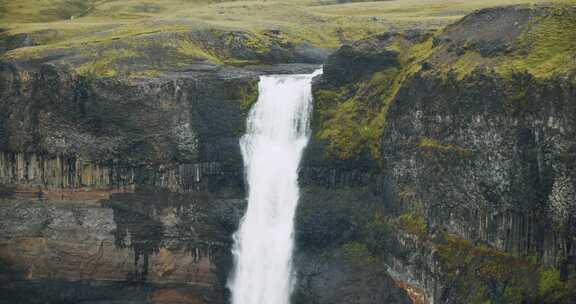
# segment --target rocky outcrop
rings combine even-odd
[[[236,140],[242,132],[245,114],[257,95],[258,70],[196,71],[162,77],[124,78],[93,78],[81,76],[59,66],[46,64],[35,70],[3,62],[0,105],[2,109],[0,167],[2,209],[1,248],[3,301],[32,304],[44,298],[51,302],[70,301],[152,303],[220,303],[226,300],[225,284],[230,264],[230,236],[244,207],[241,157]],[[29,291],[37,296],[25,296]]]
[[[363,183],[324,183],[322,177],[309,179],[308,170],[303,170],[303,179],[312,184],[325,184],[322,189],[337,185],[350,191],[360,191],[355,208],[332,212],[349,213],[348,221],[364,213],[372,213],[358,224],[360,231],[382,231],[376,239],[369,233],[355,235],[350,240],[381,268],[385,268],[411,295],[414,300],[425,298],[427,303],[470,303],[476,301],[490,301],[494,303],[571,303],[575,295],[568,291],[574,283],[575,207],[574,144],[572,139],[575,131],[576,67],[574,63],[574,49],[547,35],[564,38],[576,24],[574,7],[565,6],[511,7],[481,10],[435,34],[400,33],[376,36],[337,51],[328,63],[359,61],[372,68],[356,70],[354,66],[325,67],[325,76],[316,81],[315,134],[319,150],[310,149],[305,166],[323,167],[322,171],[338,176],[366,176]],[[369,154],[373,165],[348,168],[343,163],[364,163]],[[332,197],[332,208],[344,208],[338,203],[346,198]],[[551,281],[557,284],[553,291],[542,288]],[[377,196],[371,200],[362,198],[370,194]],[[370,118],[372,112],[382,113]]]
[[[202,69],[215,69],[239,66],[281,64],[320,64],[325,60],[332,50],[320,48],[280,30],[252,31],[215,28],[179,18],[178,20],[155,20],[129,26],[117,32],[111,30],[80,34],[82,41],[54,42],[66,36],[58,30],[47,30],[30,33],[13,34],[0,31],[0,57],[4,60],[32,69],[36,69],[46,64],[66,67],[83,76],[102,77],[137,76],[144,77],[165,75]],[[34,38],[36,34],[40,41],[37,46]]]

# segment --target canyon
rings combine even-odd
[[[322,65],[325,72],[312,80],[313,105],[310,142],[304,151],[299,171],[300,198],[295,220],[295,248],[293,260],[296,277],[292,302],[301,304],[356,303],[574,303],[576,280],[576,169],[576,44],[576,9],[573,5],[537,5],[481,9],[442,29],[412,29],[375,34],[333,50],[306,45],[277,44],[263,51],[240,38],[231,40],[227,48],[235,59],[256,61],[240,65],[198,63],[157,75],[135,74],[85,75],[61,62],[74,60],[72,55],[55,51],[39,59],[1,57],[0,75],[0,303],[229,303],[231,293],[226,287],[233,267],[232,238],[247,207],[247,189],[239,139],[245,132],[249,110],[257,100],[259,77],[265,75],[312,73]]]

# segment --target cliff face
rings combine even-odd
[[[318,67],[305,64],[239,67],[198,65],[186,72],[170,72],[161,76],[103,77],[82,75],[58,63],[48,62],[33,66],[17,61],[1,62],[0,109],[0,219],[0,277],[5,303],[70,302],[125,303],[227,303],[226,283],[231,267],[231,237],[245,208],[245,190],[239,140],[244,131],[247,112],[257,97],[258,75],[273,73],[309,73]],[[304,294],[320,294],[322,298],[298,297],[298,303],[330,303],[344,294],[352,300],[376,290],[389,297],[391,303],[406,303],[407,298],[396,289],[388,275],[381,272],[365,278],[362,270],[335,251],[326,264],[322,255],[301,255],[307,264]],[[372,303],[374,298],[366,295],[365,303]],[[342,294],[332,291],[343,286]]]
[[[57,66],[49,64],[44,65],[38,70],[29,71],[4,62],[2,66],[2,124],[0,130],[2,135],[1,150],[6,153],[3,157],[4,162],[22,162],[15,171],[23,170],[22,165],[33,171],[42,170],[38,167],[45,163],[46,169],[60,170],[71,176],[54,186],[94,186],[90,181],[77,180],[74,175],[82,175],[83,163],[77,163],[74,158],[44,159],[39,155],[65,155],[91,161],[95,170],[111,170],[112,166],[127,166],[144,163],[153,165],[172,162],[203,163],[232,161],[237,163],[238,152],[232,140],[242,133],[244,113],[257,96],[257,74],[244,71],[203,72],[175,74],[171,76],[152,78],[90,78],[79,76]],[[54,184],[50,181],[35,180],[42,171],[27,175],[31,182]],[[23,178],[20,172],[6,172],[6,178],[17,180]],[[122,183],[118,180],[93,182],[107,186]],[[83,172],[97,180],[96,172]],[[117,179],[129,179],[129,176],[118,176]],[[67,168],[57,168],[61,162]],[[118,172],[112,175],[130,175]]]
[[[232,68],[206,68],[156,77],[88,77],[79,75],[63,66],[47,63],[35,68],[25,67],[13,61],[1,64],[0,110],[0,218],[0,256],[3,303],[71,302],[94,301],[98,303],[223,303],[227,299],[226,282],[231,266],[231,236],[245,207],[242,162],[238,143],[250,105],[256,100],[258,78],[260,74],[306,72],[315,69],[314,65]]]
[[[574,45],[566,45],[555,37],[573,34],[576,12],[572,6],[549,7],[512,7],[481,10],[438,33],[412,32],[376,36],[340,49],[328,60],[323,77],[316,82],[315,144],[308,154],[308,165],[321,168],[335,178],[328,183],[318,175],[303,174],[303,180],[323,184],[323,188],[342,187],[363,193],[348,212],[353,215],[372,214],[356,224],[358,233],[350,239],[375,265],[393,275],[415,300],[431,303],[472,303],[488,301],[495,303],[570,303],[576,298],[569,290],[574,283],[576,180],[574,174],[574,148],[576,84]],[[344,66],[338,62],[351,61],[363,64]],[[342,198],[334,197],[334,208],[339,208]]]
[[[77,75],[60,66],[46,64],[37,69],[26,69],[15,64],[2,63],[0,147],[0,176],[2,204],[1,247],[3,301],[23,303],[70,301],[157,303],[216,303],[225,301],[225,281],[230,265],[230,236],[244,207],[241,157],[236,141],[244,126],[244,116],[257,94],[258,72],[243,70],[192,72],[152,78],[90,78]]]
[[[90,302],[101,303],[174,303],[219,303],[224,301],[224,286],[230,262],[229,255],[229,237],[231,225],[243,208],[242,200],[218,200],[205,194],[188,195],[157,191],[132,194],[116,194],[101,203],[92,203],[81,200],[37,201],[21,199],[3,200],[0,213],[3,219],[1,228],[2,235],[0,256],[2,261],[2,303]]]

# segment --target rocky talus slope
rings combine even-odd
[[[568,5],[529,7],[517,6],[480,10],[439,32],[416,31],[378,35],[343,47],[327,60],[324,74],[315,84],[315,142],[309,150],[301,179],[308,184],[305,196],[316,197],[310,203],[305,199],[301,211],[303,245],[318,231],[325,232],[326,248],[336,248],[375,272],[382,269],[393,275],[399,285],[407,290],[416,303],[573,303],[576,278],[576,177],[575,173],[576,91],[576,7]],[[329,219],[311,219],[315,213],[326,214]]]

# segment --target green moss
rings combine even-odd
[[[362,137],[361,132],[367,126],[362,126],[359,122],[362,118],[359,116],[358,105],[354,100],[348,100],[338,104],[334,109],[327,109],[323,114],[326,118],[324,119],[320,128],[316,135],[319,140],[327,140],[329,144],[328,149],[329,153],[336,156],[341,159],[348,159],[353,157],[359,155],[362,151],[366,142]]]
[[[554,269],[546,269],[541,266],[534,257],[515,256],[506,252],[484,245],[474,245],[469,241],[454,235],[444,234],[443,238],[438,247],[438,261],[447,284],[453,286],[453,291],[461,303],[533,303],[570,303],[576,294],[574,287],[575,281],[561,281],[559,272]]]
[[[555,75],[562,75],[570,71],[575,69],[574,60],[576,52],[576,11],[571,5],[558,5],[548,10],[548,14],[538,17],[531,21],[517,41],[518,46],[516,51],[512,54],[502,59],[500,63],[497,67],[497,71],[505,76],[515,72],[528,72],[538,79],[550,78]]]
[[[469,241],[453,235],[445,234],[442,241],[438,247],[438,259],[445,282],[453,287],[452,294],[463,303],[484,303],[488,301],[492,303],[537,303],[538,295],[537,291],[538,277],[540,266],[534,258],[528,257],[519,257],[485,245],[474,245]]]
[[[373,160],[380,161],[380,143],[384,130],[388,109],[405,80],[420,70],[422,62],[432,53],[432,38],[413,46],[401,37],[389,44],[390,50],[395,50],[401,54],[398,59],[398,66],[388,67],[371,75],[368,79],[339,88],[318,90],[315,94],[316,114],[315,120],[318,124],[315,136],[320,140],[325,140],[328,144],[328,153],[339,159],[351,159],[363,154],[369,155]]]
[[[437,151],[443,153],[455,153],[461,156],[471,156],[473,152],[469,149],[467,149],[451,144],[442,144],[436,140],[431,138],[425,137],[421,137],[419,142],[417,146],[421,149],[425,151],[430,152]]]
[[[466,76],[472,73],[476,69],[480,67],[483,60],[481,55],[477,52],[473,51],[467,51],[464,55],[460,56],[456,62],[450,65],[450,71],[456,75],[456,79],[461,80]]]
[[[379,259],[375,256],[371,252],[368,247],[365,243],[357,242],[351,242],[344,245],[343,244],[343,248],[348,258],[349,258],[355,263],[367,265],[375,265]]]
[[[187,57],[191,57],[193,59],[200,61],[207,61],[211,63],[221,63],[221,60],[217,56],[206,50],[200,47],[199,44],[189,40],[178,40],[174,42],[178,53]]]
[[[120,71],[117,64],[119,60],[135,57],[139,56],[139,54],[133,50],[127,49],[114,49],[110,50],[107,50],[94,55],[96,60],[88,62],[76,68],[77,72],[82,75],[95,75],[107,77],[111,77],[117,75]]]
[[[555,293],[562,288],[563,283],[560,279],[560,272],[555,269],[549,269],[540,273],[539,284],[539,293],[542,295],[546,295]]]
[[[258,84],[256,83],[251,83],[250,85],[244,86],[240,88],[240,105],[241,109],[246,110],[251,108],[253,104],[257,102],[259,92],[258,91]]]
[[[344,244],[341,248],[351,262],[361,265],[379,268],[379,270],[385,271],[385,265],[383,262],[386,255],[393,247],[391,244],[393,227],[391,225],[390,219],[385,216],[382,210],[378,210],[373,213],[372,218],[368,219],[364,218],[362,222],[355,230],[354,239]]]
[[[422,214],[413,211],[403,214],[397,218],[397,222],[400,228],[420,237],[425,237],[428,233],[426,222]]]
[[[141,71],[137,71],[130,73],[130,76],[135,77],[158,77],[162,75],[162,72],[155,70],[139,70]]]
[[[539,277],[538,289],[540,301],[539,303],[546,304],[558,303],[565,304],[571,303],[571,300],[576,298],[576,283],[574,280],[564,281],[561,279],[560,272],[555,269],[547,269],[540,272]]]
[[[261,54],[266,53],[270,51],[270,39],[267,37],[260,35],[250,34],[252,35],[246,35],[246,39],[244,41],[243,45],[252,50],[256,52]]]

